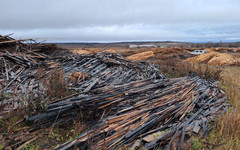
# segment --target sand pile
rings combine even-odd
[[[154,52],[152,51],[147,51],[145,52],[139,53],[126,57],[126,59],[131,60],[145,60],[146,59],[154,56]]]
[[[218,65],[222,66],[226,65],[227,66],[240,65],[240,61],[239,58],[236,57],[232,55],[224,53],[212,52],[204,54],[203,54],[195,57],[189,58],[185,61],[194,62],[207,63],[211,65]]]

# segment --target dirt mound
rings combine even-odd
[[[154,52],[152,51],[147,51],[145,52],[139,53],[126,57],[126,59],[131,60],[145,60],[146,59],[154,56]]]
[[[162,59],[160,60],[176,59],[184,59],[188,58],[192,56],[193,55],[189,53],[187,49],[181,48],[156,48],[158,49],[154,50],[154,58],[158,59],[158,60]]]
[[[207,63],[211,65],[216,65],[225,66],[223,65],[229,66],[236,65],[240,65],[240,61],[239,58],[236,57],[232,55],[224,53],[212,52],[204,54],[198,56],[187,59],[186,61],[193,62]]]

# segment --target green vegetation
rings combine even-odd
[[[35,150],[39,149],[39,146],[38,145],[28,144],[24,147],[23,146],[23,150]]]
[[[202,143],[196,138],[195,138],[192,140],[193,144],[193,149],[195,150],[199,149],[202,145],[201,146]]]

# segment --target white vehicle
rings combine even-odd
[[[195,50],[189,53],[193,54],[198,55],[206,53],[206,51],[204,50]]]

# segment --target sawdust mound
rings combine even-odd
[[[108,50],[104,50],[103,52],[114,53],[116,53],[116,50],[110,49],[106,49]]]
[[[99,52],[98,50],[94,49],[73,49],[69,51],[73,52],[72,53],[81,55],[88,54],[93,54]]]
[[[192,57],[187,59],[186,61],[196,62],[207,63],[215,56],[219,53],[215,52],[211,52],[209,53],[203,54],[198,56]]]
[[[131,60],[145,60],[146,59],[154,56],[154,52],[152,51],[147,51],[145,52],[139,53],[126,57],[126,59]]]
[[[208,63],[212,65],[240,65],[240,63],[239,59],[231,55],[227,54],[219,53],[219,54],[212,58]]]
[[[92,53],[90,51],[84,50],[75,49],[70,51],[72,52],[72,53],[81,55],[86,54]]]
[[[211,65],[227,66],[240,65],[240,61],[239,58],[236,57],[232,55],[224,53],[212,52],[204,54],[198,56],[187,59],[186,61],[190,62],[194,62],[207,63]]]
[[[216,49],[214,48],[205,48],[204,50],[208,53],[216,51]]]

